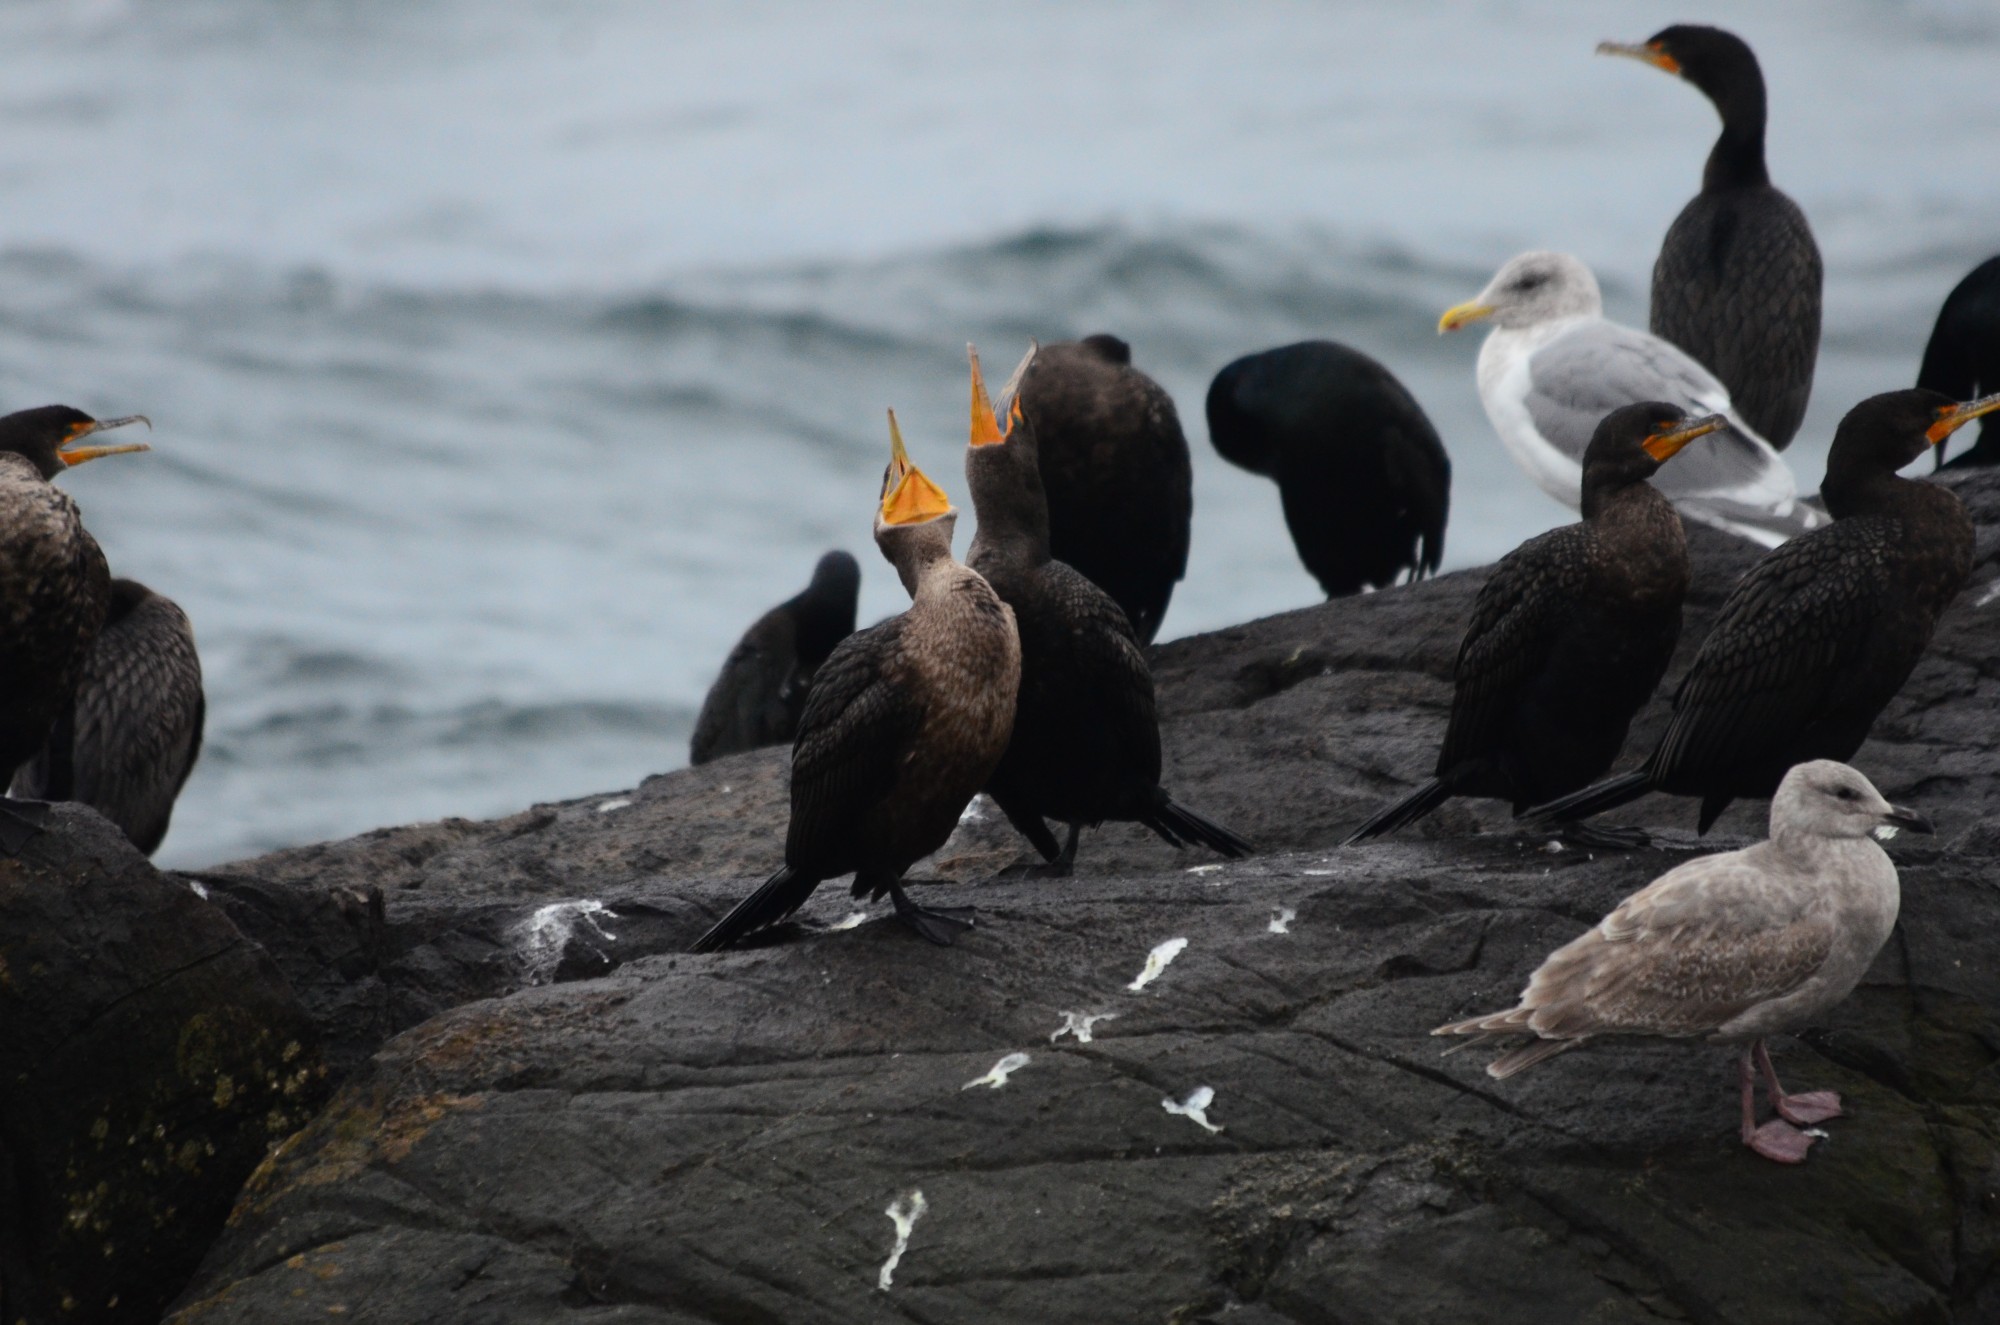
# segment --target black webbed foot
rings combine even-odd
[[[891,887],[890,892],[897,916],[925,939],[940,946],[952,946],[958,931],[974,928],[974,908],[927,908],[912,902],[899,884]]]

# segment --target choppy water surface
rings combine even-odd
[[[156,4],[21,4],[0,9],[0,401],[153,416],[157,450],[66,478],[116,568],[178,598],[198,624],[210,689],[210,740],[161,859],[191,865],[421,816],[494,813],[677,766],[704,686],[737,633],[836,544],[863,556],[865,619],[898,610],[899,591],[867,538],[889,404],[904,418],[919,460],[962,497],[963,343],[1010,363],[1026,340],[1117,330],[1177,398],[1197,457],[1196,542],[1165,633],[1186,634],[1316,599],[1285,538],[1274,488],[1214,460],[1200,415],[1207,379],[1236,354],[1311,335],[1345,340],[1389,362],[1432,412],[1457,466],[1448,565],[1482,562],[1566,516],[1504,461],[1476,402],[1473,338],[1434,336],[1434,316],[1526,246],[1569,247],[1596,265],[1615,315],[1638,322],[1658,236],[1695,186],[1715,117],[1693,88],[1591,48],[1697,14],[1635,4],[1353,5],[1015,5],[292,4],[165,0]],[[1827,346],[1794,468],[1814,486],[1834,421],[1859,396],[1910,381],[1937,302],[1965,270],[2000,246],[1996,11],[1983,4],[1808,3],[1734,6],[1726,19],[1758,48],[1771,84],[1773,172],[1813,218],[1827,259]]]

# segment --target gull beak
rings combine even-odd
[[[1636,59],[1660,69],[1670,74],[1680,75],[1681,65],[1677,60],[1654,44],[1637,44],[1602,41],[1596,47],[1596,54],[1618,56]]]
[[[105,456],[148,451],[152,448],[146,443],[131,443],[102,446],[76,447],[74,443],[87,436],[136,423],[143,423],[151,430],[150,420],[141,414],[106,420],[96,420],[76,425],[58,448],[56,454],[66,467],[74,467]]]
[[[1729,420],[1721,414],[1712,414],[1693,420],[1686,420],[1669,430],[1651,435],[1642,444],[1642,448],[1657,462],[1664,463],[1697,438],[1729,426]]]
[[[892,454],[885,476],[880,511],[881,523],[892,526],[904,526],[925,523],[951,513],[952,509],[947,495],[910,461],[894,413],[891,409],[888,416],[891,436]]]
[[[1490,318],[1497,310],[1494,306],[1473,302],[1465,302],[1446,310],[1439,320],[1438,329],[1439,335],[1455,331],[1468,324]]]
[[[1940,410],[1936,421],[1926,432],[1927,438],[1932,445],[1942,444],[1954,431],[1977,418],[2000,409],[2000,392],[1985,397],[1962,403]]]
[[[1887,813],[1882,816],[1886,825],[1903,828],[1926,835],[1934,834],[1935,830],[1933,823],[1926,815],[1906,807],[1891,805]]]

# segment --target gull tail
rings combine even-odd
[[[689,951],[696,953],[707,953],[727,948],[756,932],[782,921],[791,915],[809,898],[819,881],[800,877],[787,865],[779,869],[762,885],[699,938]]]
[[[1161,790],[1158,803],[1139,817],[1139,821],[1175,847],[1182,847],[1189,843],[1198,843],[1228,858],[1235,859],[1254,854],[1253,844],[1231,831],[1177,802]]]
[[[1451,790],[1441,779],[1433,778],[1420,785],[1401,800],[1379,811],[1364,822],[1342,842],[1343,847],[1397,831],[1426,816],[1452,796]]]
[[[1648,772],[1641,770],[1612,778],[1530,809],[1525,816],[1531,826],[1559,822],[1573,822],[1626,804],[1654,790]]]

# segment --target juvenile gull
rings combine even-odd
[[[1536,1036],[1490,1063],[1488,1074],[1501,1079],[1601,1035],[1646,1035],[1742,1044],[1739,1066],[1743,1141],[1763,1156],[1786,1164],[1802,1161],[1813,1139],[1797,1129],[1841,1114],[1839,1096],[1830,1090],[1788,1095],[1780,1085],[1765,1045],[1765,1037],[1811,1024],[1853,990],[1890,934],[1898,913],[1899,889],[1895,866],[1869,835],[1886,824],[1932,832],[1924,815],[1889,804],[1863,775],[1845,764],[1823,760],[1799,765],[1788,772],[1772,803],[1769,839],[1746,849],[1689,860],[1625,900],[1595,928],[1564,946],[1539,966],[1514,1009],[1439,1027],[1433,1035]],[[1759,1126],[1755,1121],[1754,1080],[1760,1070],[1778,1118]]]
[[[1694,444],[1656,484],[1685,516],[1770,546],[1827,521],[1823,514],[1798,502],[1796,480],[1780,456],[1741,419],[1722,383],[1687,354],[1661,338],[1605,319],[1597,280],[1586,265],[1571,255],[1536,250],[1508,260],[1478,297],[1447,310],[1438,322],[1441,334],[1484,319],[1496,323],[1480,351],[1476,377],[1483,406],[1507,451],[1543,490],[1574,510],[1581,507],[1582,458],[1600,420],[1620,406],[1649,401],[1668,402],[1694,415],[1722,414],[1731,424]]]

